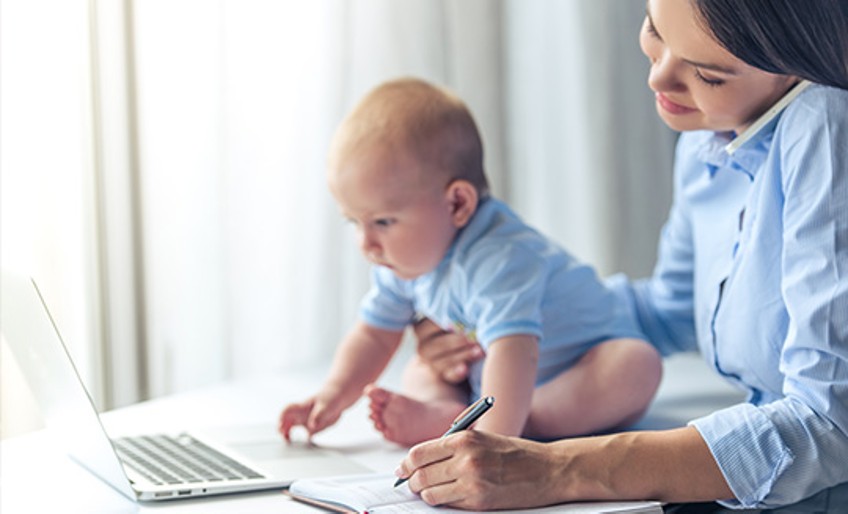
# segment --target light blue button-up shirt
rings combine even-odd
[[[681,134],[676,153],[674,203],[662,233],[657,266],[651,279],[629,283],[617,276],[609,282],[625,298],[640,327],[663,354],[698,349],[712,368],[748,393],[748,401],[691,422],[705,440],[737,499],[724,504],[747,508],[791,504],[829,486],[848,481],[848,91],[813,85],[797,97],[783,113],[731,156],[723,150],[729,135],[711,132],[694,132]]]

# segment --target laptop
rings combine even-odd
[[[148,434],[129,437],[110,438],[68,352],[53,318],[35,282],[30,278],[2,271],[0,306],[0,329],[40,406],[48,431],[56,437],[72,459],[130,499],[142,501],[170,500],[220,494],[285,488],[299,478],[366,472],[371,471],[338,452],[306,445],[286,445],[278,435],[274,440],[248,440],[243,432],[220,438],[189,432]],[[255,426],[250,433],[260,436]],[[245,444],[230,444],[241,439]]]

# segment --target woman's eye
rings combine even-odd
[[[374,221],[374,225],[381,227],[387,227],[391,225],[395,221],[388,219],[378,219]]]
[[[712,87],[716,87],[722,85],[725,81],[721,79],[714,79],[706,77],[699,71],[701,70],[696,69],[695,72],[696,77],[702,82]]]

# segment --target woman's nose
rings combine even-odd
[[[664,51],[658,55],[650,58],[651,62],[651,67],[648,79],[649,87],[654,91],[659,92],[676,90],[682,88],[682,82],[678,79],[679,68],[678,64],[673,57],[667,55]]]

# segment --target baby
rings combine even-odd
[[[371,420],[386,439],[406,446],[441,436],[456,416],[473,400],[484,394],[496,397],[495,407],[476,423],[476,428],[503,434],[548,439],[606,430],[631,424],[643,414],[657,389],[661,373],[660,357],[621,312],[614,297],[588,268],[521,220],[504,203],[491,196],[484,171],[482,143],[473,118],[464,103],[445,89],[412,78],[389,81],[372,90],[344,119],[333,138],[329,159],[328,185],[343,214],[356,228],[362,252],[373,265],[371,290],[363,300],[360,319],[341,342],[323,388],[304,402],[288,405],[281,414],[279,430],[288,441],[293,426],[304,426],[311,436],[334,423],[364,392],[370,400]],[[374,385],[400,344],[405,328],[425,317],[445,329],[459,331],[481,343],[486,356],[473,365],[467,384],[454,385],[426,373],[405,384],[403,395]]]

